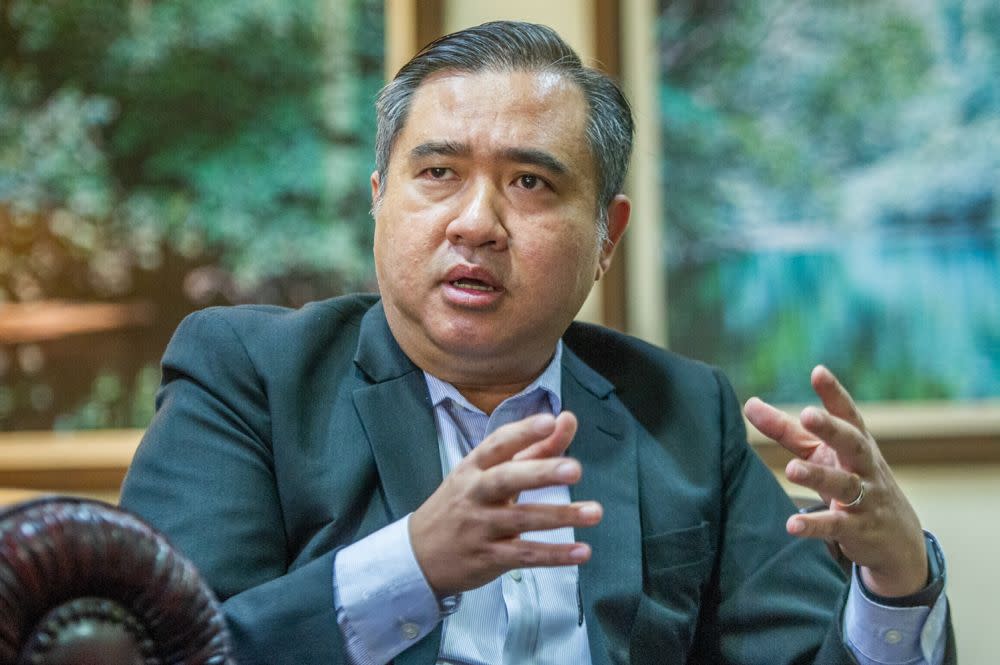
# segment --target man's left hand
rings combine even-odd
[[[908,595],[926,587],[928,573],[927,554],[921,525],[913,508],[896,482],[874,439],[868,431],[852,398],[827,368],[819,366],[812,371],[811,384],[826,409],[806,407],[797,420],[755,397],[746,402],[745,413],[750,422],[765,435],[777,442],[796,456],[785,468],[786,477],[792,482],[815,490],[829,506],[829,511],[792,515],[785,526],[790,534],[836,542],[845,556],[858,564],[866,587],[876,594],[888,597]]]

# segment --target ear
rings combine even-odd
[[[631,202],[624,194],[617,194],[607,208],[608,224],[608,237],[601,249],[595,281],[600,279],[610,267],[615,248],[624,234],[629,221],[631,209]]]
[[[379,196],[381,183],[380,182],[380,177],[379,172],[376,170],[372,172],[370,177],[372,209],[375,209]]]

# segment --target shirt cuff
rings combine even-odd
[[[334,596],[339,624],[344,635],[352,661],[358,663],[382,663],[387,662],[433,630],[441,617],[438,601],[426,580],[415,557],[409,538],[409,515],[338,551],[334,563]]]
[[[896,601],[888,605],[865,589],[855,566],[843,621],[845,641],[862,665],[894,665],[908,663],[922,663],[933,665],[943,660],[946,635],[947,599],[943,592],[945,576],[943,555],[932,534],[926,534],[927,545],[931,571],[927,589],[916,594],[904,604]],[[933,590],[933,595],[928,595],[927,590]]]

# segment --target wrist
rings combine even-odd
[[[917,592],[927,585],[928,575],[926,560],[922,568],[914,568],[903,571],[898,570],[885,574],[881,574],[868,567],[860,566],[860,575],[863,586],[877,596],[890,598],[907,596]]]
[[[904,549],[901,559],[892,562],[884,568],[861,566],[861,579],[867,589],[881,597],[901,597],[915,593],[927,586],[930,570],[927,549],[922,531],[920,537],[908,548],[908,555]]]
[[[933,607],[944,590],[946,574],[944,556],[936,539],[933,535],[925,531],[924,536],[927,566],[927,576],[924,585],[919,589],[907,595],[888,595],[882,594],[868,586],[862,567],[856,565],[854,569],[860,591],[868,600],[883,606],[900,608],[922,606]]]

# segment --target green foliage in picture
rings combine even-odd
[[[1000,397],[1000,75],[1000,8],[991,0],[848,1],[707,2],[703,0],[662,0],[659,14],[661,169],[666,244],[663,251],[669,296],[668,333],[672,348],[717,364],[732,375],[739,391],[786,402],[810,400],[809,369],[819,361],[830,365],[861,400],[976,399]]]
[[[383,82],[383,0],[171,0],[0,0],[0,318],[24,305],[116,303],[144,315],[127,323],[104,322],[90,333],[39,331],[39,338],[0,338],[0,429],[144,426],[149,417],[159,358],[173,328],[185,313],[206,305],[257,302],[291,305],[373,286],[369,177],[374,165],[374,98]]]
[[[147,2],[131,0],[13,0],[0,16],[0,203],[9,233],[30,234],[17,228],[44,225],[46,237],[68,255],[89,260],[88,281],[76,288],[110,296],[126,293],[134,270],[156,270],[168,251],[190,259],[215,256],[223,272],[216,277],[238,299],[269,281],[296,274],[324,275],[333,285],[353,285],[368,278],[368,176],[373,164],[373,98],[382,83],[382,3],[374,0],[264,2],[257,0]],[[39,290],[66,288],[27,266],[31,256],[11,256],[6,242],[8,252],[0,266],[0,287],[8,300],[27,300]]]

